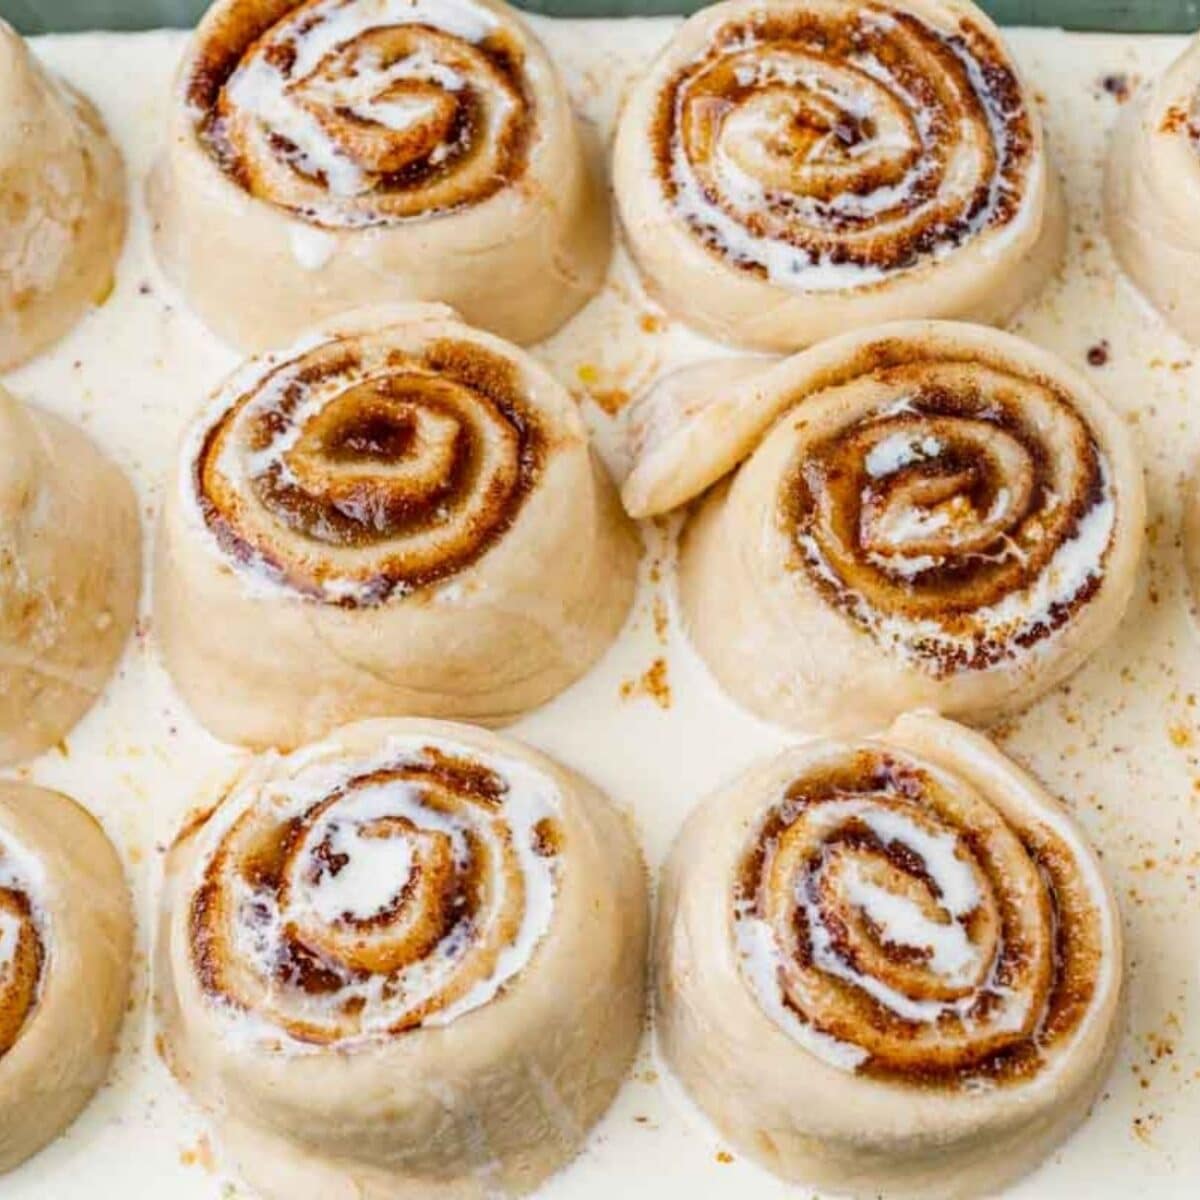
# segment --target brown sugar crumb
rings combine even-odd
[[[207,1135],[201,1135],[194,1148],[184,1149],[180,1154],[180,1163],[185,1166],[199,1166],[209,1173],[213,1173],[215,1169],[215,1161],[211,1144]]]
[[[1110,356],[1110,347],[1107,339],[1103,339],[1089,348],[1087,352],[1087,360],[1090,366],[1098,368],[1108,364]]]
[[[1168,730],[1169,738],[1173,745],[1179,748],[1184,748],[1190,746],[1193,740],[1191,731],[1189,727],[1181,723],[1175,723],[1170,726]]]
[[[659,657],[654,660],[649,668],[637,679],[623,682],[620,689],[621,698],[627,700],[643,696],[652,700],[663,710],[670,709],[672,702],[671,688],[669,684],[666,659]]]
[[[1105,75],[1101,81],[1101,85],[1104,91],[1115,98],[1120,103],[1124,103],[1129,97],[1131,89],[1129,79],[1126,74],[1117,72]]]
[[[642,331],[648,334],[660,333],[665,327],[665,321],[660,317],[650,313],[643,313],[640,317],[638,322]]]
[[[628,391],[622,388],[613,388],[599,389],[593,388],[588,391],[589,398],[603,411],[610,417],[616,417],[628,403],[630,399],[630,395]]]
[[[666,602],[660,595],[655,595],[652,605],[652,617],[655,636],[662,645],[666,643],[669,625],[669,617]]]
[[[726,1165],[730,1164],[735,1161],[733,1156],[729,1152],[722,1150],[723,1151],[718,1151],[715,1157],[717,1162]]]

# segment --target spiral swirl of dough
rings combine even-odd
[[[931,714],[914,713],[869,740],[809,740],[744,773],[694,810],[667,859],[661,886],[655,958],[659,1039],[665,1060],[731,1145],[788,1181],[831,1193],[867,1196],[993,1195],[1038,1163],[1085,1117],[1111,1066],[1122,1032],[1123,964],[1120,915],[1097,858],[1060,804],[981,735]]]
[[[228,557],[296,591],[335,604],[367,607],[444,579],[476,561],[509,528],[538,477],[546,436],[543,417],[528,406],[511,362],[481,346],[447,337],[405,354],[381,331],[300,346],[281,361],[268,359],[257,372],[236,375],[213,403],[214,419],[200,431],[201,443],[193,461],[196,498],[206,523]]]
[[[336,1045],[438,1024],[484,1004],[523,968],[550,924],[562,836],[555,790],[551,783],[514,763],[490,762],[485,755],[434,742],[386,745],[376,754],[300,770],[262,789],[254,778],[226,799],[205,830],[200,882],[190,894],[191,961],[206,992],[236,1015],[248,1014],[272,1033],[301,1043]]]
[[[1123,424],[1086,382],[1041,350],[994,330],[944,321],[891,324],[829,341],[775,366],[741,365],[742,377],[722,386],[715,368],[693,370],[645,400],[635,468],[624,493],[636,512],[691,496],[748,455],[729,483],[711,492],[683,537],[680,566],[682,605],[697,647],[729,691],[769,719],[830,732],[870,732],[910,708],[926,706],[981,722],[1018,710],[1072,671],[1116,626],[1131,594],[1143,539],[1144,497],[1140,467]]]
[[[292,7],[250,41],[236,24],[211,39],[192,77],[190,92],[206,143],[224,170],[252,195],[325,227],[364,227],[443,213],[481,202],[522,177],[532,124],[531,101],[523,75],[523,46],[489,10],[462,0],[397,0],[375,5],[345,0],[310,0]]]
[[[1001,319],[1037,287],[1061,249],[1061,229],[1035,111],[996,29],[973,6],[919,0],[848,5],[824,0],[737,1],[708,9],[686,25],[648,77],[623,120],[617,155],[617,190],[633,249],[654,290],[686,319],[727,340],[770,349],[794,349],[850,325],[923,314]],[[704,253],[684,256],[673,278],[662,242],[669,229],[671,242],[689,240]],[[967,279],[965,259],[986,250]],[[924,289],[920,298],[904,290],[919,278]],[[1022,262],[1039,245],[1034,267]]]
[[[250,360],[223,385],[185,434],[156,552],[156,629],[170,673],[196,714],[217,736],[258,747],[291,748],[352,720],[385,715],[422,715],[502,725],[552,697],[588,670],[620,630],[634,594],[639,545],[572,398],[539,363],[512,345],[466,325],[442,305],[415,305],[361,310],[307,335],[291,347]]]
[[[648,904],[644,865],[626,818],[588,781],[519,743],[463,724],[391,719],[356,723],[285,756],[270,753],[249,764],[210,810],[187,823],[167,855],[157,975],[164,1050],[178,1078],[215,1118],[224,1147],[263,1200],[320,1200],[343,1194],[473,1200],[526,1194],[575,1155],[625,1078],[644,1028]]]
[[[960,1087],[982,1079],[998,1082],[1030,1075],[1044,1062],[1045,1050],[1073,1033],[1088,1010],[1103,954],[1100,919],[1068,845],[1044,831],[1015,830],[967,786],[891,751],[861,747],[825,761],[793,780],[763,819],[742,859],[735,903],[744,968],[763,1005],[817,1053],[867,1074]]]

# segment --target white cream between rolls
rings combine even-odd
[[[209,813],[189,822],[169,853],[158,954],[159,1005],[169,1061],[183,1084],[219,1118],[222,1137],[251,1184],[265,1197],[292,1200],[350,1195],[366,1200],[459,1200],[525,1193],[571,1158],[615,1094],[633,1058],[643,1025],[647,901],[644,867],[629,824],[592,785],[520,744],[474,728],[428,721],[373,721],[350,726],[287,757],[268,756],[250,765]]]
[[[1200,233],[1195,216],[1200,209],[1200,44],[1198,40],[1158,79],[1151,81],[1123,114],[1113,134],[1107,164],[1104,196],[1106,229],[1121,266],[1178,333],[1194,343],[1200,343],[1200,299],[1194,282],[1200,266]]]
[[[67,332],[89,306],[103,302],[111,288],[125,226],[125,178],[120,156],[91,103],[41,67],[19,35],[0,18],[0,189],[0,370],[6,370],[35,355]]]
[[[221,737],[258,746],[293,746],[349,720],[380,715],[420,715],[502,723],[547,700],[585,672],[616,636],[632,601],[638,544],[572,400],[544,369],[514,346],[468,327],[437,305],[352,314],[276,354],[253,360],[226,382],[187,434],[160,531],[156,571],[156,628],[170,673],[201,720]]]
[[[587,301],[603,281],[610,250],[609,217],[603,191],[588,162],[563,83],[550,59],[513,8],[493,0],[218,0],[201,21],[181,67],[171,107],[168,148],[150,184],[158,256],[199,314],[220,336],[245,349],[260,350],[293,336],[314,322],[363,304],[434,300],[453,304],[470,321],[524,344],[547,336]]]
[[[135,618],[141,578],[141,538],[136,496],[124,475],[83,433],[55,415],[23,405],[0,387],[0,761],[0,765],[35,756],[62,740],[101,694],[123,650]]]
[[[0,782],[0,1174],[12,1169],[47,1144],[72,1122],[104,1081],[126,1008],[133,935],[132,908],[119,858],[97,822],[79,806],[61,794],[18,783]]]
[[[981,723],[1021,709],[1077,668],[1115,629],[1131,596],[1144,537],[1143,475],[1127,429],[1090,384],[1044,350],[993,329],[950,322],[906,322],[836,338],[774,365],[752,360],[694,366],[665,380],[631,412],[635,464],[622,495],[638,517],[680,505],[737,466],[734,476],[711,491],[683,531],[678,582],[687,631],[719,681],[737,699],[769,720],[819,733],[873,732],[907,709],[926,707]]]
[[[952,317],[1001,322],[1040,288],[1061,258],[1065,244],[1065,212],[1058,182],[1047,156],[1038,115],[995,26],[973,4],[932,0],[850,4],[842,0],[733,0],[707,8],[686,22],[634,90],[621,117],[614,157],[614,184],[626,237],[651,291],[673,313],[713,337],[760,350],[792,351],[831,335],[883,321],[915,317]]]
[[[689,819],[664,869],[655,957],[658,1042],[671,1068],[732,1146],[786,1179],[840,1194],[943,1198],[991,1195],[1039,1163],[1082,1119],[1108,1073],[1121,1032],[1124,963],[1119,914],[1096,858],[1061,806],[981,736],[940,718],[913,713],[875,741],[806,743],[746,773],[705,802]]]

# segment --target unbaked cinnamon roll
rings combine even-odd
[[[0,371],[8,369],[36,354],[67,332],[90,305],[101,303],[110,292],[125,225],[124,171],[120,157],[91,102],[42,68],[17,33],[0,18]]]
[[[982,327],[943,322],[897,323],[838,338],[704,394],[698,375],[650,396],[633,419],[640,434],[638,465],[625,494],[675,503],[690,497],[746,455],[733,480],[712,491],[684,533],[679,568],[683,613],[696,647],[730,694],[767,719],[817,732],[871,732],[910,708],[927,707],[982,723],[1021,709],[1074,670],[1115,630],[1131,594],[1145,531],[1142,472],[1123,423],[1089,384],[1052,356],[1010,335]]]
[[[23,406],[0,387],[0,765],[33,756],[58,743],[99,697],[123,650],[135,618],[141,578],[141,533],[135,493],[124,476],[83,433],[53,414]]]
[[[169,1062],[188,1090],[219,1117],[224,1141],[257,1193],[271,1200],[426,1197],[462,1200],[525,1193],[572,1157],[614,1096],[632,1060],[642,1029],[647,903],[644,868],[629,826],[603,795],[579,777],[519,744],[470,727],[437,722],[373,721],[351,726],[288,757],[268,756],[247,769],[212,811],[189,822],[169,854],[159,955],[160,1007]]]
[[[1194,282],[1200,267],[1200,236],[1195,215],[1200,211],[1200,44],[1198,40],[1125,111],[1113,135],[1106,173],[1105,200],[1106,230],[1122,267],[1151,302],[1180,333],[1194,343],[1200,343],[1200,302]]]
[[[499,0],[217,0],[201,20],[181,67],[172,107],[167,151],[152,181],[150,196],[158,257],[204,321],[224,339],[257,351],[291,338],[311,323],[364,304],[432,300],[453,304],[470,321],[524,344],[545,337],[583,305],[602,283],[611,247],[607,202],[585,155],[563,83],[544,50],[514,10]]]
[[[764,350],[794,350],[831,335],[883,321],[913,317],[958,317],[1001,322],[1039,289],[1058,264],[1065,246],[1065,216],[1059,185],[1048,160],[1038,115],[996,28],[974,4],[941,0],[847,3],[843,0],[732,0],[707,8],[684,25],[632,93],[619,124],[614,161],[615,189],[628,242],[652,293],[672,312],[711,337]]]
[[[23,784],[0,782],[0,1174],[11,1170],[52,1140],[73,1121],[104,1081],[126,1008],[132,947],[133,915],[121,865],[113,846],[94,819],[66,796]]]
[[[221,738],[261,746],[292,746],[364,715],[427,715],[502,724],[552,697],[586,671],[618,633],[633,597],[638,543],[571,398],[543,368],[513,346],[461,324],[448,310],[429,306],[358,314],[283,351],[252,360],[221,388],[185,437],[177,481],[168,498],[157,554],[156,625],[168,667],[197,716]]]
[[[904,716],[878,741],[807,743],[746,774],[701,806],[688,822],[665,867],[656,948],[658,1034],[667,1062],[731,1145],[785,1179],[843,1194],[902,1197],[991,1195],[1033,1167],[1082,1120],[1109,1069],[1121,1033],[1123,964],[1120,915],[1093,853],[1059,804],[982,737],[937,717]]]

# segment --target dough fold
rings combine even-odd
[[[1094,854],[1059,804],[983,737],[939,717],[909,714],[877,740],[807,742],[746,773],[704,803],[689,819],[664,868],[655,950],[657,1030],[666,1062],[733,1147],[788,1181],[847,1195],[960,1198],[994,1194],[1038,1164],[1084,1117],[1110,1069],[1123,1024],[1123,956],[1120,914]]]
[[[222,1138],[249,1182],[266,1200],[473,1200],[526,1193],[573,1157],[613,1098],[629,1068],[643,1029],[647,899],[644,867],[629,824],[602,794],[580,777],[516,742],[470,727],[441,722],[388,720],[358,723],[287,757],[266,756],[246,769],[210,811],[189,821],[170,851],[158,952],[159,1006],[169,1063],[183,1084],[219,1120]]]

